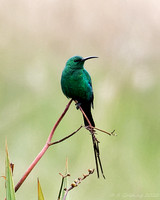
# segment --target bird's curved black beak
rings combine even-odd
[[[86,60],[94,58],[99,58],[96,56],[88,56],[90,57],[83,58],[82,61],[86,61]]]

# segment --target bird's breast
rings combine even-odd
[[[85,101],[89,101],[92,97],[92,88],[87,78],[83,72],[83,70],[77,70],[75,71],[71,70],[73,71],[64,72],[62,73],[62,77],[61,81],[62,89],[64,93],[67,97],[72,98],[75,100]]]

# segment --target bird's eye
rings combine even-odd
[[[75,62],[80,62],[81,60],[82,59],[78,58],[73,61]]]

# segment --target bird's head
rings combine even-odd
[[[74,56],[72,57],[67,61],[66,66],[71,68],[72,69],[82,69],[85,61],[89,59],[95,58],[99,58],[95,56],[92,56],[84,58],[80,56]]]

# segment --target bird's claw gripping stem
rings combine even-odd
[[[82,104],[78,102],[75,104],[76,106],[77,111],[80,107],[81,105]]]

